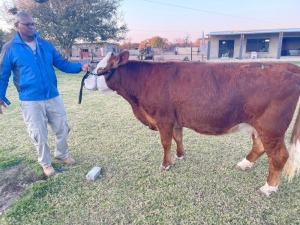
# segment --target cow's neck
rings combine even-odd
[[[117,69],[116,73],[118,73],[114,76],[119,76],[119,79],[118,79],[120,83],[116,86],[116,91],[127,100],[129,101],[129,100],[136,104],[138,104],[141,92],[143,87],[145,87],[146,81],[149,74],[145,68],[145,64],[142,63],[138,61],[129,61],[128,63],[123,66],[121,66]]]

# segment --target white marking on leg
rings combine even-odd
[[[170,165],[166,166],[166,167],[161,164],[159,168],[159,170],[162,170],[160,171],[165,170],[169,170],[170,169]]]
[[[291,143],[288,149],[289,155],[289,157],[284,167],[283,171],[283,175],[284,175],[287,177],[288,181],[291,181],[294,176],[295,175],[300,172],[300,143],[298,139],[297,142],[294,144]]]
[[[240,169],[241,170],[247,170],[252,168],[253,165],[254,164],[245,158],[243,160],[238,163],[237,162],[236,168]]]
[[[266,182],[264,186],[262,186],[259,190],[260,192],[268,197],[272,194],[278,191],[278,185],[276,186],[269,186],[267,182]]]
[[[179,157],[176,155],[175,154],[175,159],[178,160],[183,160],[184,158],[184,156]]]

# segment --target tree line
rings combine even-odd
[[[174,50],[175,47],[199,47],[201,44],[201,38],[198,38],[195,42],[189,41],[187,41],[187,38],[176,38],[174,42],[170,42],[168,39],[160,37],[161,36],[156,36],[149,38],[142,41],[138,43],[129,41],[123,41],[121,45],[120,45],[122,49],[144,48],[147,46],[149,46],[160,49],[167,50]]]

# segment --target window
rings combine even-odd
[[[234,40],[219,40],[219,52],[218,56],[219,58],[223,57],[227,57],[231,58],[233,57],[234,49]]]
[[[246,53],[247,52],[268,52],[269,50],[269,38],[265,38],[263,39],[247,39]]]

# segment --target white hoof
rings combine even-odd
[[[242,170],[247,170],[252,168],[253,165],[254,164],[245,158],[235,166],[237,167],[235,168]]]
[[[178,160],[183,160],[184,158],[184,156],[179,157],[176,155],[175,154],[175,159]]]
[[[169,170],[170,169],[170,165],[169,165],[166,167],[161,164],[159,168],[160,171],[167,170]]]
[[[266,183],[266,184],[259,189],[260,192],[268,197],[273,193],[277,192],[278,190],[278,186],[269,186],[267,182]]]

